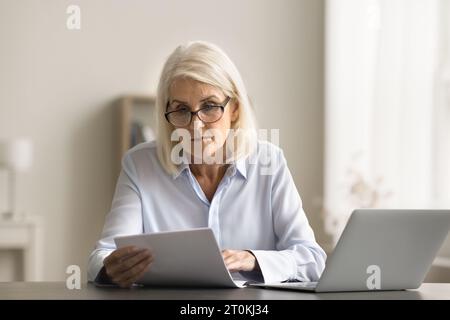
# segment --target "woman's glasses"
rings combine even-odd
[[[192,118],[196,115],[202,122],[207,123],[212,123],[217,121],[221,119],[223,115],[226,106],[231,98],[227,97],[223,103],[219,105],[215,104],[209,103],[204,104],[203,107],[196,111],[191,111],[189,107],[185,105],[181,104],[176,110],[166,112],[165,117],[167,121],[176,127],[186,127],[190,125]],[[168,110],[169,106],[169,101],[165,109]]]

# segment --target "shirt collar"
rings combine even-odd
[[[238,172],[247,180],[247,172],[246,159],[244,158],[242,158],[237,160],[235,165]]]
[[[189,170],[189,162],[187,157],[183,151],[182,159],[182,163],[181,164],[176,166],[176,171],[172,174],[172,178],[174,179],[178,178],[181,173],[186,170]]]
[[[234,175],[235,171],[239,172],[239,173],[243,178],[247,180],[247,173],[246,158],[242,158],[237,160],[230,163],[231,170],[232,174],[230,175]],[[183,153],[183,160],[181,164],[176,167],[176,171],[172,174],[172,178],[174,179],[178,178],[183,171],[190,170],[188,162],[186,157]]]

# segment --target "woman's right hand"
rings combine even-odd
[[[150,251],[146,249],[142,249],[132,246],[128,246],[117,249],[104,259],[105,270],[108,277],[122,288],[130,288],[149,268],[153,261],[153,257]]]

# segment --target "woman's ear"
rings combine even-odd
[[[231,122],[234,122],[238,120],[239,116],[239,106],[238,102],[236,102],[231,105]]]

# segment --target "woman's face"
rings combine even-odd
[[[190,124],[185,126],[174,126],[175,129],[186,129],[189,133],[190,137],[190,141],[183,141],[183,147],[185,151],[191,155],[191,160],[197,163],[211,163],[210,160],[205,160],[205,156],[210,157],[214,157],[219,149],[225,152],[223,148],[230,128],[232,123],[238,119],[238,106],[234,99],[230,99],[224,109],[222,117],[217,121],[210,123],[205,123],[199,119],[198,114],[192,117]],[[222,105],[227,100],[227,96],[218,88],[189,78],[178,78],[173,81],[169,93],[169,105],[167,111],[174,111],[186,108],[194,112],[206,106],[215,106]],[[222,156],[221,159],[216,158],[215,162],[224,160]],[[187,146],[189,150],[185,150]]]

